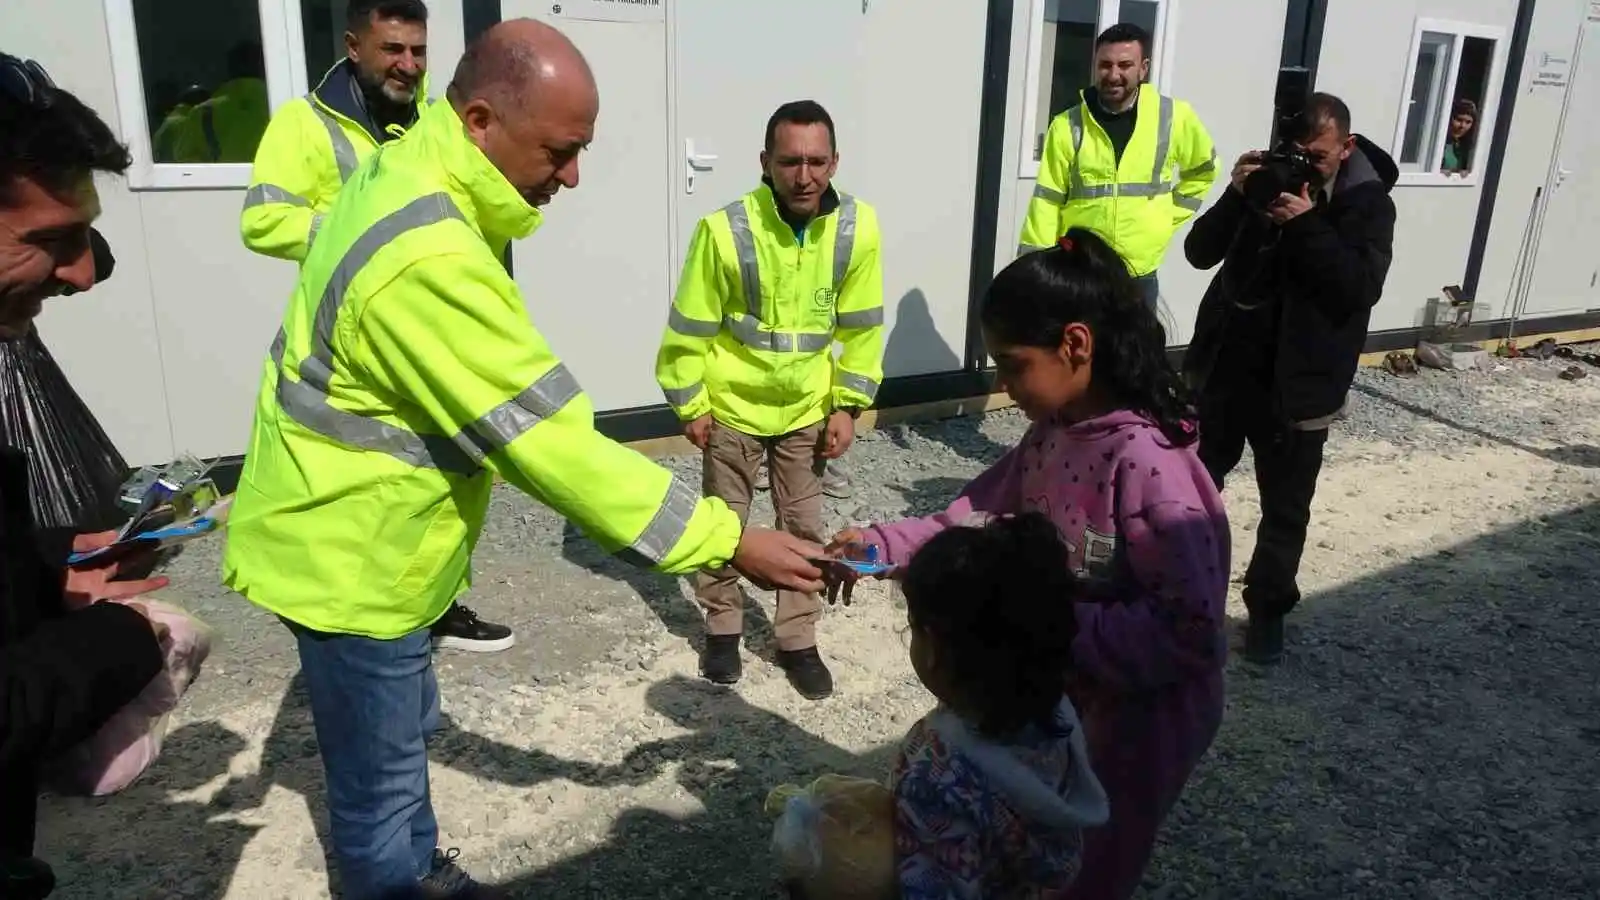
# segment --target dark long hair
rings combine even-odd
[[[1067,550],[1054,523],[1038,512],[993,521],[982,527],[956,527],[940,532],[921,547],[908,564],[902,583],[911,625],[934,642],[936,664],[978,720],[974,723],[982,734],[1002,740],[1030,725],[1051,729],[1072,662],[1071,649],[1077,632],[1075,607],[1080,585],[1070,570]]]
[[[1095,337],[1091,375],[1094,385],[1117,402],[1151,419],[1174,446],[1188,446],[1198,433],[1185,423],[1194,413],[1189,390],[1167,356],[1165,330],[1148,306],[1125,262],[1100,236],[1084,228],[1071,228],[1056,246],[1024,255],[996,275],[981,304],[980,319],[985,330],[1009,344],[1052,349],[1060,346],[1065,328],[1073,322],[1086,324]]]

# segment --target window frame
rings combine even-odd
[[[1464,175],[1448,175],[1439,171],[1443,159],[1444,141],[1436,139],[1422,168],[1407,168],[1416,164],[1401,163],[1405,133],[1411,112],[1411,88],[1415,80],[1424,35],[1430,32],[1452,36],[1450,64],[1445,83],[1443,98],[1435,124],[1437,136],[1446,135],[1453,107],[1465,41],[1469,37],[1494,41],[1494,48],[1485,82],[1485,89],[1476,126],[1479,138],[1474,150],[1486,153],[1491,149],[1483,137],[1493,133],[1508,55],[1508,37],[1505,28],[1456,20],[1416,17],[1400,94],[1399,105],[1391,147],[1400,170],[1397,185],[1404,186],[1452,187],[1476,187],[1479,183],[1484,161],[1481,156],[1474,157],[1472,169]]]
[[[132,0],[102,0],[106,17],[119,127],[134,159],[126,180],[131,189],[138,191],[244,189],[249,185],[252,167],[251,163],[156,163],[153,158],[152,142]],[[307,91],[299,0],[255,0],[261,29],[261,39],[270,107],[274,110]]]
[[[1023,101],[1021,138],[1018,150],[1018,178],[1036,180],[1040,163],[1034,156],[1034,142],[1039,129],[1037,106],[1042,82],[1040,71],[1044,50],[1042,45],[1046,10],[1050,0],[1030,0]],[[1165,94],[1171,94],[1173,87],[1172,69],[1174,42],[1168,38],[1175,32],[1179,0],[1154,0],[1158,5],[1156,30],[1152,36],[1150,58],[1157,76],[1150,82]],[[1120,20],[1121,0],[1098,0],[1097,33]]]

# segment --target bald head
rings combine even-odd
[[[529,112],[546,100],[588,101],[597,106],[597,89],[592,71],[583,55],[567,37],[554,27],[532,19],[522,18],[504,21],[490,28],[467,48],[456,70],[447,96],[458,111],[471,100],[482,98],[501,108],[513,107]]]
[[[507,20],[489,29],[465,51],[446,95],[466,129],[467,136],[530,204],[541,206],[549,202],[560,188],[575,188],[578,183],[578,156],[592,138],[599,102],[595,78],[581,52],[557,29],[532,19]]]

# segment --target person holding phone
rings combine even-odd
[[[112,715],[135,698],[164,667],[160,630],[136,602],[123,602],[166,585],[166,578],[124,579],[144,558],[108,553],[68,568],[68,553],[90,551],[112,544],[116,533],[75,534],[71,528],[40,530],[35,523],[28,458],[38,447],[0,447],[0,823],[0,895],[10,900],[35,900],[52,892],[55,878],[49,866],[33,857],[40,766],[94,734]],[[71,94],[56,87],[39,64],[0,53],[0,337],[11,339],[33,334],[33,321],[49,298],[89,290],[108,270],[109,246],[91,226],[100,209],[92,174],[125,172],[132,160],[102,119]]]

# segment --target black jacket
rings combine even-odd
[[[1253,303],[1268,299],[1278,304],[1274,346],[1260,349],[1270,355],[1275,413],[1288,422],[1306,422],[1331,416],[1342,407],[1366,339],[1371,311],[1380,299],[1391,260],[1396,211],[1390,193],[1399,171],[1389,154],[1357,134],[1356,148],[1340,169],[1329,201],[1278,228],[1252,211],[1238,191],[1231,189],[1195,222],[1183,246],[1189,263],[1202,270],[1223,264],[1202,299],[1194,335],[1185,355],[1184,372],[1203,394],[1227,393],[1231,386],[1211,379],[1222,353],[1234,350],[1228,339],[1230,319],[1239,314],[1234,301]]]
[[[164,655],[145,617],[121,604],[103,603],[69,614],[63,603],[64,563],[72,541],[70,532],[37,533],[32,525],[25,460],[20,451],[0,448],[0,824],[0,897],[24,896],[24,890],[5,880],[33,853],[39,764],[90,737],[110,716],[137,696],[162,668]]]

